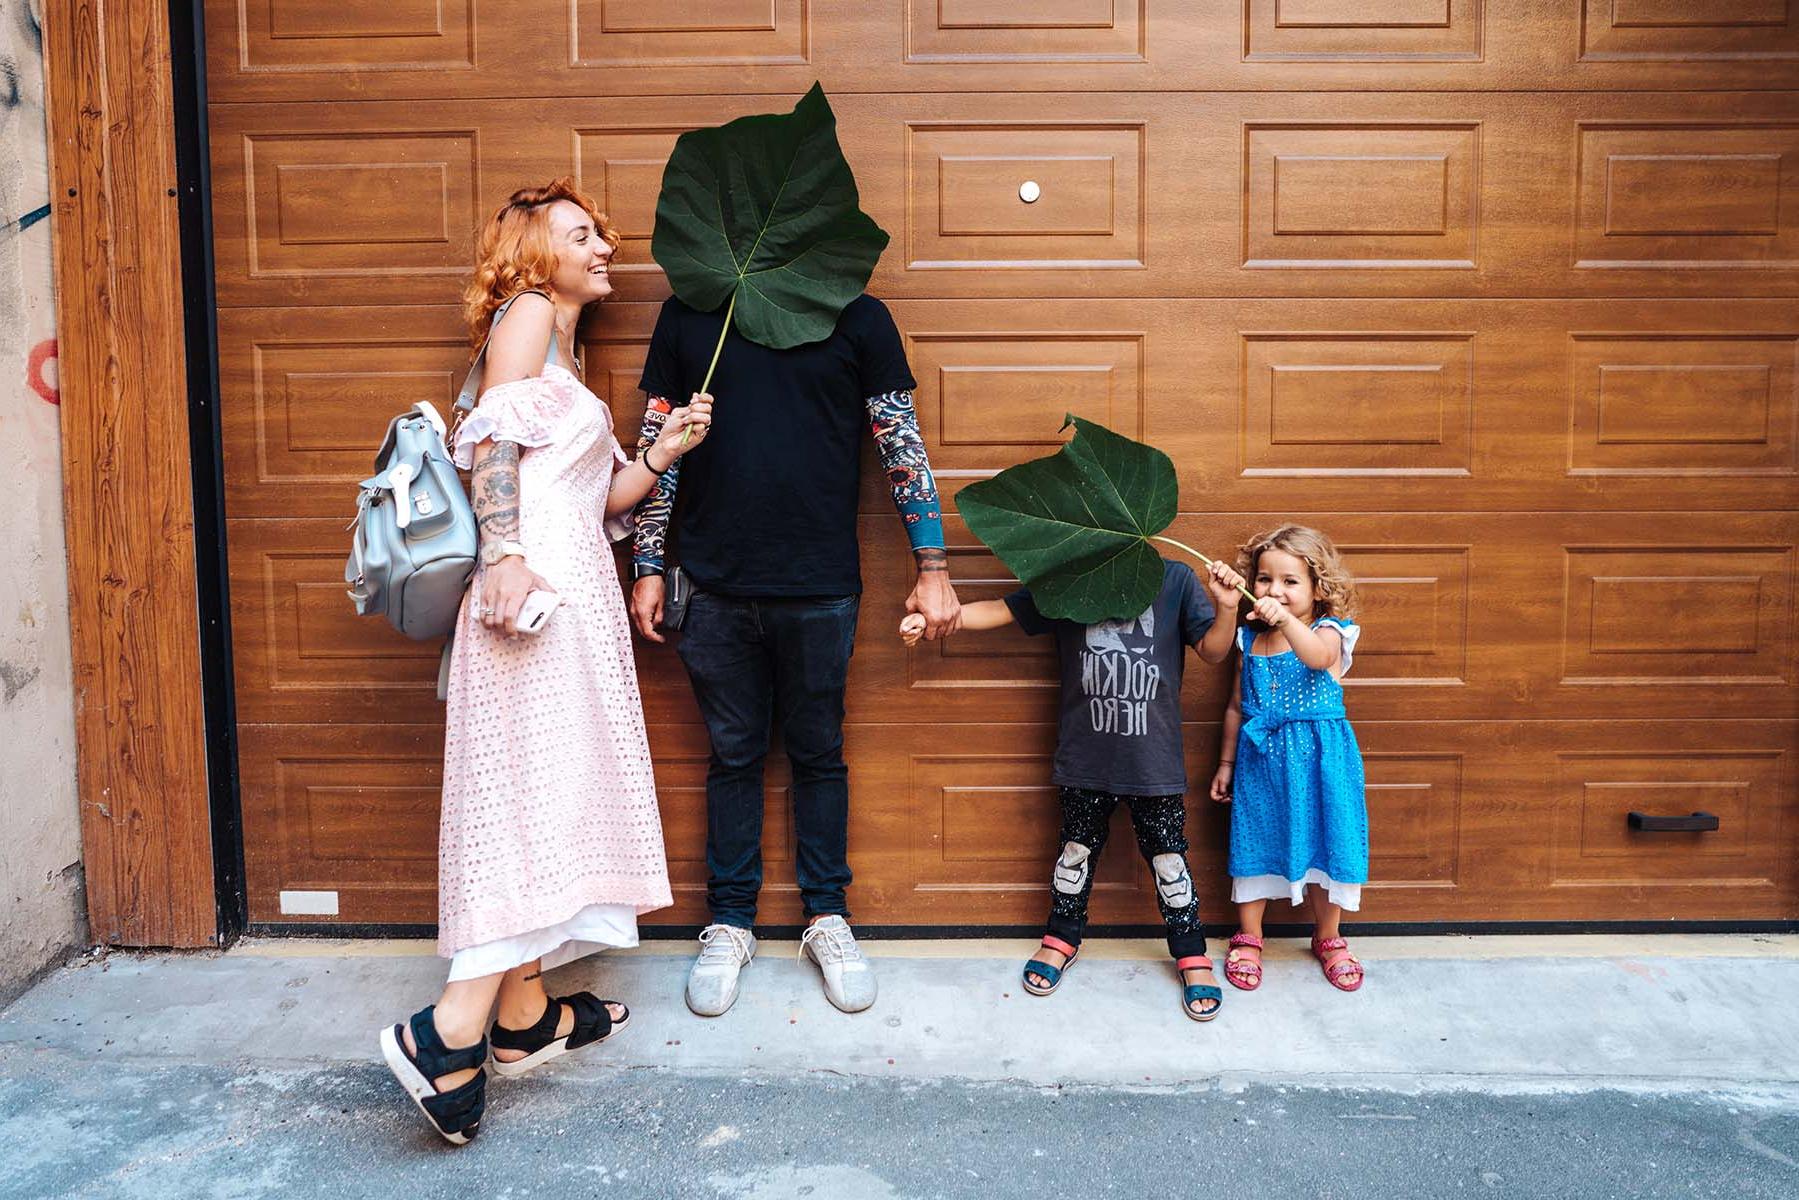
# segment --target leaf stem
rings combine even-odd
[[[1197,558],[1209,568],[1213,564],[1214,560],[1193,548],[1177,540],[1160,535],[1150,535],[1150,540],[1162,542],[1175,547]],[[1257,598],[1240,584],[1236,589],[1253,604]]]
[[[700,393],[707,393],[727,336],[730,330],[736,301],[743,285],[740,279],[738,286],[733,290],[716,347],[700,389]],[[683,431],[682,446],[686,446],[691,436],[691,425]]]

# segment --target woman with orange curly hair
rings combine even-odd
[[[679,456],[704,442],[710,422],[709,396],[671,412],[659,438],[631,462],[619,446],[606,405],[584,385],[573,351],[582,310],[611,294],[608,267],[618,239],[594,204],[567,180],[516,192],[485,225],[466,307],[484,390],[454,437],[453,457],[472,472],[472,498],[482,537],[479,564],[463,606],[449,668],[440,838],[439,953],[452,961],[439,1002],[380,1032],[386,1063],[441,1135],[458,1145],[475,1136],[484,1108],[490,1015],[493,1069],[516,1076],[573,1049],[606,1039],[629,1019],[625,1006],[583,992],[552,1000],[541,983],[541,971],[602,947],[635,945],[637,915],[672,903],[623,593],[607,541],[629,532],[628,514]]]
[[[1232,803],[1229,861],[1241,930],[1230,939],[1225,974],[1235,987],[1252,991],[1261,984],[1262,919],[1269,899],[1287,899],[1297,907],[1308,902],[1316,924],[1310,947],[1329,983],[1343,991],[1358,990],[1364,971],[1340,934],[1341,912],[1359,908],[1361,886],[1368,878],[1368,833],[1362,757],[1345,712],[1340,678],[1348,671],[1359,635],[1354,582],[1329,538],[1313,529],[1291,523],[1254,537],[1241,549],[1237,564],[1257,598],[1238,637],[1239,677],[1224,718],[1221,759],[1210,788],[1213,801]]]

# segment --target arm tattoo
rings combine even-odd
[[[484,540],[517,540],[520,530],[519,487],[520,448],[515,442],[496,441],[489,452],[476,462],[471,477],[472,502]]]
[[[936,547],[921,547],[914,550],[917,569],[920,574],[934,572],[948,572],[949,568],[947,554],[944,549]]]
[[[939,495],[918,424],[911,391],[901,390],[867,397],[865,405],[882,466],[888,478],[894,504],[903,521],[920,570],[947,570]],[[929,548],[940,552],[934,559],[922,553]]]
[[[658,479],[637,509],[633,546],[633,562],[638,574],[665,570],[665,542],[671,518],[681,461],[677,458]],[[672,410],[672,405],[663,397],[649,396],[637,444],[639,461],[648,465],[645,456],[658,437]]]

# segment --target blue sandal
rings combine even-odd
[[[1212,959],[1203,955],[1178,958],[1175,964],[1183,984],[1183,1012],[1192,1020],[1206,1022],[1215,1019],[1221,1009],[1223,996],[1222,989],[1216,985],[1185,983],[1185,972],[1190,969],[1213,969]],[[1192,1006],[1198,1001],[1214,1001],[1211,1008],[1196,1012]]]
[[[402,1026],[398,1024],[380,1030],[379,1043],[388,1067],[438,1133],[454,1145],[464,1145],[476,1136],[484,1112],[486,1073],[484,1067],[490,1049],[486,1037],[471,1047],[449,1049],[436,1030],[433,1005],[414,1014],[409,1021],[416,1050],[410,1053],[405,1046]],[[473,1068],[478,1070],[473,1078],[454,1088],[440,1092],[434,1083],[438,1077]]]
[[[1059,967],[1053,966],[1039,958],[1034,957],[1028,961],[1024,969],[1023,987],[1033,995],[1047,996],[1057,988],[1065,971],[1071,966],[1079,952],[1079,948],[1051,935],[1044,935],[1040,946],[1065,955],[1065,962]],[[1040,976],[1048,982],[1044,985],[1035,984],[1030,980],[1032,975]]]

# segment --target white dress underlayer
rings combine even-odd
[[[1288,900],[1295,906],[1303,905],[1306,886],[1314,884],[1324,887],[1328,900],[1348,911],[1359,911],[1362,884],[1356,883],[1338,883],[1319,868],[1310,868],[1301,879],[1291,881],[1278,873],[1232,879],[1232,902],[1239,903],[1261,900]]]
[[[538,958],[544,971],[604,949],[638,946],[637,912],[634,904],[590,903],[568,920],[522,934],[497,939],[454,952],[450,967],[449,982],[467,980],[503,972]]]

